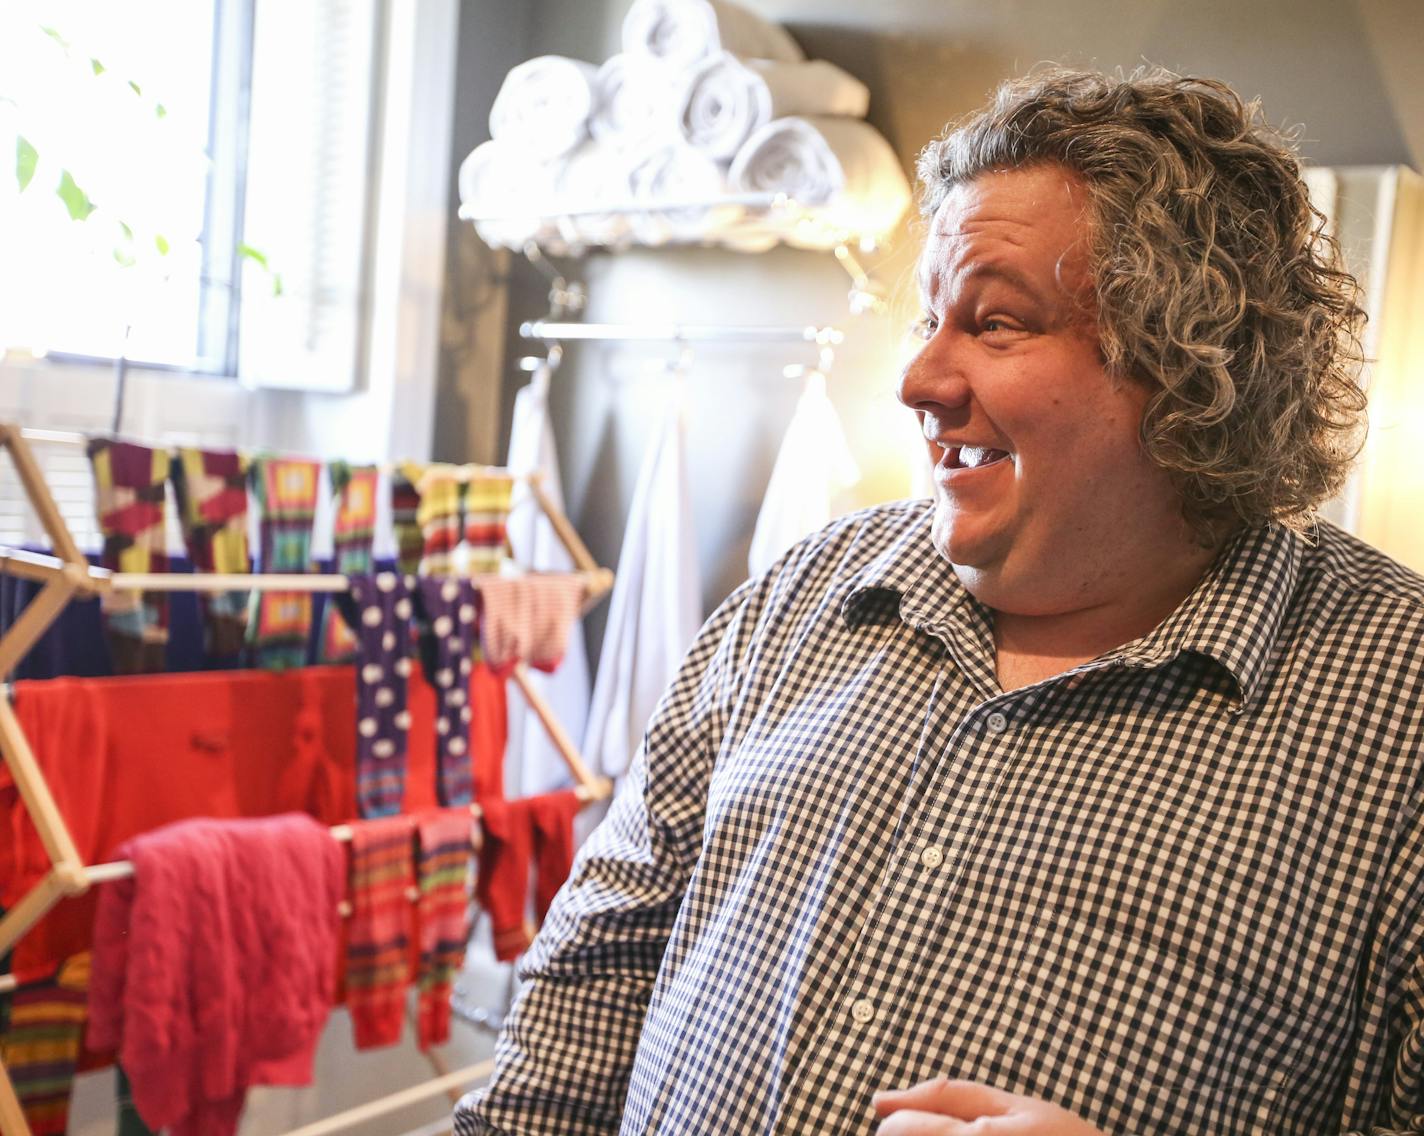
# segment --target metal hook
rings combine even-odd
[[[834,251],[838,261],[847,272],[852,281],[852,287],[848,295],[850,309],[852,314],[857,315],[880,312],[885,306],[885,300],[880,288],[864,270],[846,244],[842,243],[837,245]]]
[[[548,301],[550,306],[549,320],[558,320],[571,313],[577,313],[583,309],[587,296],[586,291],[582,283],[576,281],[570,282],[552,264],[534,240],[525,242],[522,250],[527,260],[549,283]]]

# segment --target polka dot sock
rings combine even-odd
[[[357,805],[361,817],[389,816],[399,812],[404,794],[407,741],[410,718],[407,708],[407,680],[412,665],[410,660],[413,578],[387,572],[372,576],[352,576],[351,587],[357,644]]]
[[[420,578],[418,594],[422,611],[422,660],[428,671],[427,677],[436,693],[436,724],[437,798],[443,806],[466,805],[472,800],[472,765],[469,740],[472,711],[468,701],[476,633],[476,595],[473,584],[467,579]]]

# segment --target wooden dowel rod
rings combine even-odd
[[[116,591],[188,591],[195,592],[238,591],[343,592],[349,589],[348,576],[336,574],[266,573],[120,573],[111,575],[109,587]]]
[[[8,675],[20,662],[50,626],[70,600],[75,590],[75,583],[68,571],[53,577],[29,603],[0,639],[0,677]]]
[[[7,1071],[0,1062],[0,1132],[5,1136],[34,1136],[28,1124]]]
[[[68,882],[72,893],[82,892],[87,885],[73,873],[82,863],[65,822],[8,699],[0,697],[0,747],[28,814],[52,863],[68,865],[70,872]]]
[[[79,551],[48,487],[46,479],[20,429],[12,425],[0,427],[0,437],[8,448],[11,458],[28,498],[60,559],[82,567],[87,565],[87,561]]]
[[[59,869],[54,868],[43,876],[0,920],[0,955],[8,953],[18,940],[47,914],[50,909],[70,892]]]
[[[489,1076],[493,1071],[494,1063],[492,1059],[472,1065],[412,1087],[291,1131],[286,1136],[329,1136],[435,1096],[455,1087],[467,1089]]]
[[[530,489],[539,506],[548,518],[558,539],[568,552],[577,568],[586,572],[593,572],[600,568],[567,516],[552,501],[544,489],[538,476],[531,476],[529,480]]]
[[[566,731],[543,696],[532,684],[526,664],[521,662],[515,665],[511,676],[527,702],[534,711],[545,731],[557,749],[579,785],[592,787],[598,784],[598,780],[589,769]]]

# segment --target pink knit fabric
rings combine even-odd
[[[96,921],[87,1042],[91,1050],[114,1050],[131,1083],[135,1108],[152,1131],[167,1127],[174,1136],[225,1136],[236,1131],[249,1084],[303,1085],[311,1082],[314,1051],[333,999],[344,857],[327,829],[303,814],[258,819],[181,821],[134,838],[116,851],[134,863],[135,876],[102,886]]]
[[[485,660],[498,675],[506,676],[520,660],[542,671],[554,671],[565,655],[570,628],[580,616],[584,592],[583,582],[578,576],[562,574],[531,574],[518,577],[480,576],[476,580],[480,599],[480,640]]]

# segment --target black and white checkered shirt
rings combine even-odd
[[[1424,1131],[1424,826],[1424,580],[1327,525],[1310,542],[1277,527],[1240,537],[1183,605],[1153,633],[1063,675],[1005,694],[997,687],[990,618],[931,547],[929,503],[893,504],[848,518],[797,547],[767,578],[742,586],[709,621],[653,719],[641,758],[606,821],[588,842],[522,970],[529,979],[500,1043],[496,1078],[457,1110],[457,1133],[871,1133],[871,1092],[949,1073],[1054,1101],[1111,1133],[1333,1133],[1348,1130]]]

